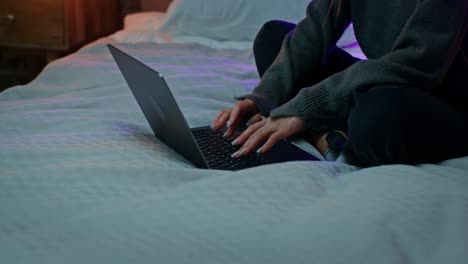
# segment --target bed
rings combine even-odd
[[[258,81],[251,50],[252,35],[259,23],[247,29],[233,23],[219,25],[210,31],[203,20],[213,16],[250,18],[265,1],[246,1],[227,9],[230,1],[182,0],[176,0],[168,7],[163,5],[126,16],[124,29],[85,47],[73,54],[52,63],[30,84],[9,89],[0,95],[0,263],[381,263],[468,263],[468,157],[415,166],[397,165],[360,169],[343,163],[327,162],[292,162],[258,167],[235,172],[198,169],[153,136],[152,132],[105,45],[111,43],[163,73],[191,127],[209,124],[219,109],[232,105],[234,96],[250,91]],[[297,0],[297,10],[289,2],[268,0],[272,13],[265,12],[260,19],[282,18],[294,21],[300,19],[307,1]],[[354,40],[351,27],[339,44],[356,56],[363,56]],[[312,147],[298,140],[298,145],[315,154]],[[190,17],[197,7],[203,16]]]

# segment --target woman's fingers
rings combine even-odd
[[[212,129],[217,130],[224,126],[229,119],[232,109],[225,109],[220,111],[214,121],[213,121],[211,125]]]
[[[265,121],[261,122],[258,122],[250,126],[239,135],[232,143],[234,145],[242,145],[260,128],[265,124]]]
[[[221,110],[211,124],[212,129],[217,130],[221,128],[225,125],[227,125],[227,129],[223,136],[227,138],[231,137],[237,129],[239,121],[244,117],[249,114],[253,114],[259,111],[258,110],[254,102],[249,99],[244,99],[246,100],[239,101],[235,104],[233,108]],[[250,122],[261,120],[259,113],[252,118]]]
[[[258,153],[263,153],[271,149],[276,143],[285,138],[293,135],[302,129],[303,125],[303,120],[298,117],[287,117],[274,120],[270,118],[263,120],[252,125],[232,143],[236,145],[242,145],[239,151],[233,154],[233,157],[239,157],[248,154],[257,148],[257,146],[263,142],[265,142],[262,147],[258,149]]]
[[[230,114],[229,120],[227,122],[227,131],[223,136],[227,138],[232,136],[236,130],[238,126],[240,121],[247,115],[252,114],[256,111],[256,107],[254,102],[249,99],[245,99],[247,100],[238,101],[233,108]],[[257,116],[260,117],[260,115]]]
[[[272,132],[271,131],[268,126],[265,125],[266,121],[262,121],[254,124],[248,127],[237,139],[233,141],[233,144],[238,145],[242,145],[242,147],[235,153],[231,156],[239,158],[241,156],[246,155],[253,151],[258,145],[267,139]]]
[[[236,104],[230,114],[229,120],[227,122],[227,129],[224,135],[222,135],[226,138],[231,137],[234,132],[236,131],[238,123],[239,118],[243,115],[242,110],[242,108],[238,105],[240,104]]]
[[[274,132],[276,133],[271,134],[266,142],[259,148],[257,152],[261,154],[266,152],[270,150],[274,145],[284,138],[286,138],[278,131]]]
[[[260,114],[256,114],[248,120],[247,125],[247,126],[251,126],[250,125],[260,121],[262,120],[262,118]]]
[[[224,110],[220,110],[214,120],[212,121],[211,126],[213,127],[217,125],[219,121],[219,120],[223,114],[224,114],[227,109],[222,109]]]
[[[245,143],[241,149],[242,150],[242,154],[240,155],[246,155],[252,152],[263,142],[269,139],[269,138],[273,133],[274,135],[274,130],[267,126],[263,126],[263,127],[257,130]]]

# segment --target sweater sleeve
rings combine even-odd
[[[297,94],[297,90],[302,87],[300,85],[300,80],[308,77],[318,71],[320,66],[330,51],[330,48],[334,46],[347,27],[350,23],[350,14],[349,1],[319,0],[314,0],[308,6],[306,12],[306,18],[297,25],[294,31],[289,33],[283,42],[281,50],[270,68],[264,74],[259,84],[251,94],[237,97],[236,99],[241,100],[247,98],[251,99],[256,103],[257,107],[262,115],[268,116],[272,110],[290,100]],[[327,98],[318,96],[316,100],[322,99],[327,101]]]
[[[304,88],[292,99],[282,106],[271,111],[270,117],[291,116],[299,116],[303,118],[307,128],[324,129],[322,120],[333,117],[345,117],[350,110],[351,102],[351,92],[357,90],[364,90],[377,86],[384,86],[403,87],[410,86],[419,88],[426,91],[430,91],[441,84],[461,48],[467,30],[468,6],[468,1],[454,0],[425,0],[418,5],[404,26],[391,51],[382,57],[357,62],[344,71],[336,74],[311,87]]]

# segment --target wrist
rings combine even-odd
[[[249,98],[245,98],[244,100],[241,100],[246,103],[247,108],[249,111],[250,112],[255,114],[259,112],[259,110],[256,104],[253,100]]]

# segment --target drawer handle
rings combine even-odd
[[[10,24],[15,24],[16,20],[16,16],[13,14],[8,14],[4,17],[3,21],[4,19],[5,23]]]

